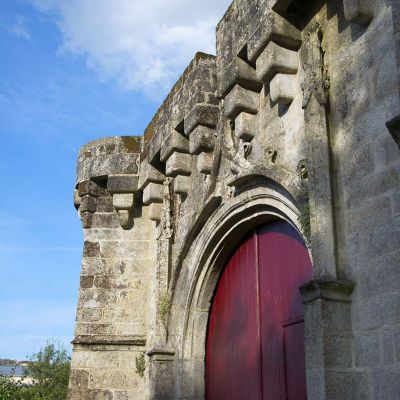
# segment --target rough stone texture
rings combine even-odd
[[[264,82],[267,82],[271,80],[275,74],[279,73],[288,74],[296,74],[299,66],[299,61],[297,52],[286,49],[273,42],[270,42],[260,55],[256,61],[257,75],[260,80]]]
[[[236,117],[235,122],[235,134],[236,136],[244,141],[250,141],[254,138],[256,129],[253,124],[255,119],[253,115],[245,112],[242,112]]]
[[[198,154],[204,151],[212,151],[214,147],[215,137],[215,131],[212,129],[202,125],[198,125],[190,134],[190,144],[189,146],[191,154]]]
[[[245,112],[253,114],[257,113],[259,109],[259,97],[258,93],[245,89],[238,85],[235,85],[225,98],[225,114],[228,118],[235,119],[237,115],[241,112]]]
[[[168,159],[166,162],[166,176],[186,175],[190,175],[192,168],[192,157],[190,154],[186,154],[177,152],[174,152]],[[191,148],[192,152],[195,151]]]
[[[270,87],[271,99],[273,102],[286,104],[290,104],[293,100],[296,94],[296,89],[298,86],[297,82],[296,77],[291,75],[278,74],[274,76],[274,77],[270,83]]]
[[[352,1],[234,0],[217,27],[216,58],[199,52],[179,79],[141,137],[111,137],[87,144],[79,153],[74,202],[84,227],[84,245],[70,386],[70,400],[97,399],[204,399],[205,345],[209,307],[218,277],[230,253],[246,232],[274,217],[289,220],[308,239],[314,266],[314,280],[302,288],[305,307],[305,334],[308,400],[365,400],[397,398],[400,391],[400,155],[399,142],[400,6],[397,0]],[[145,360],[144,378],[137,371],[136,358]],[[307,220],[309,210],[311,233],[300,221]]]

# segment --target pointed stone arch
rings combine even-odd
[[[302,229],[299,223],[299,211],[291,197],[282,187],[275,184],[253,188],[242,192],[225,204],[221,205],[210,217],[203,227],[186,254],[182,262],[181,270],[174,289],[169,326],[171,346],[176,349],[176,381],[174,398],[184,398],[203,399],[205,386],[204,373],[205,348],[207,328],[211,299],[221,272],[225,265],[229,255],[246,233],[256,226],[272,220],[281,219],[286,221],[301,233]]]

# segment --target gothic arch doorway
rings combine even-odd
[[[281,220],[275,220],[254,229],[238,245],[229,259],[218,281],[212,301],[207,330],[206,349],[206,400],[306,400],[306,387],[304,353],[304,326],[303,307],[299,291],[300,286],[311,279],[312,267],[307,248],[298,232],[288,222]]]

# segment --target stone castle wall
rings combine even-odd
[[[217,27],[216,57],[198,52],[172,90],[141,137],[111,137],[92,142],[80,149],[74,202],[84,227],[84,246],[69,399],[204,399],[204,370],[205,340],[210,302],[219,274],[230,252],[249,229],[271,219],[283,218],[297,228],[309,243],[314,267],[314,280],[301,288],[305,309],[307,389],[309,399],[394,399],[400,392],[400,179],[399,122],[400,12],[396,0],[336,0],[332,1],[234,0]]]

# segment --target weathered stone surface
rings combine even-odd
[[[134,194],[132,193],[117,193],[113,194],[113,205],[116,210],[123,209],[129,209],[133,207],[134,203]]]
[[[375,4],[376,0],[343,0],[344,11],[346,19],[350,21],[355,22],[362,24],[366,24],[370,22],[374,15]]]
[[[259,109],[259,94],[256,92],[252,92],[237,85],[225,96],[224,109],[225,115],[229,118],[233,119],[242,112],[246,112],[252,114],[256,114]]]
[[[90,180],[86,180],[78,183],[78,195],[81,197],[88,195],[95,197],[98,197],[100,194],[100,190],[97,184]]]
[[[161,148],[160,155],[160,161],[165,162],[175,151],[183,153],[189,153],[189,142],[187,138],[177,131],[173,130],[166,138]]]
[[[174,180],[174,192],[178,194],[185,195],[186,195],[190,192],[191,186],[191,181],[190,177],[186,176],[177,176]]]
[[[284,48],[271,41],[260,55],[256,62],[257,76],[260,81],[269,82],[277,73],[290,74],[296,74],[299,67],[298,53]]]
[[[90,143],[80,151],[74,199],[84,230],[84,244],[69,400],[104,399],[205,399],[207,325],[215,288],[225,262],[242,238],[255,227],[281,217],[301,232],[312,256],[314,281],[303,287],[307,390],[308,400],[364,400],[397,398],[400,351],[400,247],[400,159],[398,135],[400,56],[400,7],[396,1],[295,2],[288,0],[234,0],[217,27],[217,57],[198,53],[170,92],[141,138],[113,137]]]
[[[141,166],[140,170],[139,183],[138,187],[142,190],[150,183],[161,183],[165,180],[165,175],[150,164],[148,163],[143,163]]]
[[[159,203],[152,203],[148,208],[148,218],[153,221],[160,221],[161,219],[163,209],[163,205]]]
[[[235,133],[236,137],[240,138],[245,141],[250,141],[254,138],[256,129],[255,124],[255,120],[254,115],[245,112],[241,112],[235,119]]]
[[[132,193],[138,190],[138,179],[139,179],[137,175],[109,175],[107,182],[107,188],[110,193]]]
[[[247,63],[238,57],[235,57],[228,67],[222,74],[220,78],[219,85],[219,95],[224,98],[228,92],[231,91],[236,84],[244,88],[248,89],[252,91],[259,92],[262,87],[261,81],[259,80],[255,69]]]
[[[93,213],[96,211],[97,203],[96,199],[94,197],[87,195],[85,195],[80,198],[80,212],[88,212]]]
[[[219,113],[219,108],[213,105],[201,104],[196,104],[191,110],[185,118],[184,123],[184,130],[186,135],[190,135],[191,132],[199,125],[205,126],[210,128],[214,128],[217,124]]]
[[[83,256],[86,257],[95,257],[99,255],[100,249],[100,244],[97,242],[84,241]]]
[[[199,154],[200,152],[213,150],[215,141],[215,131],[212,129],[201,125],[197,125],[195,129],[190,133],[190,154]]]
[[[274,102],[286,104],[290,104],[293,100],[296,95],[297,91],[297,78],[292,75],[276,74],[270,83],[270,90],[271,100]]]
[[[163,197],[164,187],[162,184],[152,183],[150,183],[144,188],[143,193],[143,202],[146,206],[147,205],[154,202],[162,202]]]
[[[197,168],[198,172],[205,174],[210,174],[212,169],[214,157],[212,153],[209,153],[203,152],[201,153],[200,153],[197,159]]]
[[[80,151],[78,159],[77,178],[78,182],[95,178],[103,177],[108,175],[129,174],[137,174],[138,170],[137,160],[141,149],[141,137],[125,136],[127,137],[110,137],[94,141],[84,146]]]
[[[186,175],[190,175],[192,171],[192,156],[189,154],[174,152],[168,159],[166,163],[166,176]]]
[[[254,33],[248,41],[248,57],[251,62],[256,62],[257,58],[268,44],[272,41],[274,41],[279,44],[293,48],[298,48],[301,43],[301,34],[299,30],[289,22],[276,13],[270,12],[262,19]]]

